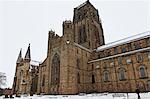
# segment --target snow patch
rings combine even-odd
[[[141,33],[130,37],[126,38],[113,42],[106,44],[97,48],[96,51],[98,52],[109,48],[117,46],[123,44],[131,42],[137,40],[145,38],[150,37],[150,31],[146,31],[148,32]]]
[[[30,96],[22,95],[22,96],[18,98],[18,97],[13,98],[16,99],[137,99],[137,94],[135,93],[128,93],[130,94],[124,93],[100,93],[96,94],[95,93],[91,94],[85,94],[81,96],[82,95],[38,95]],[[141,99],[150,99],[150,92],[148,93],[140,93]],[[0,99],[4,99],[4,96],[1,96]]]

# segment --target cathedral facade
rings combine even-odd
[[[37,75],[38,80],[33,82],[32,85],[35,85],[36,90],[35,93],[40,94],[76,94],[80,93],[103,92],[135,92],[136,89],[140,89],[142,91],[150,91],[150,32],[143,33],[127,38],[114,42],[105,45],[104,35],[101,21],[99,17],[98,10],[87,0],[87,1],[75,8],[74,7],[74,12],[73,21],[63,21],[63,34],[60,38],[54,31],[49,31],[48,42],[47,57],[43,62],[39,64],[38,69],[34,75]],[[15,76],[16,81],[13,88],[16,93],[21,93],[22,83],[16,79],[20,78],[21,69],[19,70],[15,70],[19,72]],[[31,83],[27,83],[26,85],[30,86],[27,92],[22,92],[25,93],[32,93]],[[27,61],[18,61],[17,59],[17,64],[23,63]],[[21,67],[17,65],[17,68],[22,68]]]

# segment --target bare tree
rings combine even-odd
[[[2,72],[0,72],[0,88],[1,88],[6,85],[6,74]]]

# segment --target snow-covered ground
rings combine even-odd
[[[128,98],[126,93],[115,93],[117,94],[113,93],[109,93],[111,94],[105,93],[100,93],[98,94],[89,94],[75,95],[40,95],[28,96],[24,96],[26,95],[19,97],[21,98],[16,97],[13,99],[137,99],[137,95],[136,93],[132,93],[128,94]],[[150,99],[150,92],[148,93],[140,93],[141,99]],[[1,96],[0,99],[4,99],[4,96]]]

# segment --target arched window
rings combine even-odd
[[[23,79],[24,71],[22,69],[20,72],[20,81],[22,85],[24,82],[24,77]]]
[[[119,80],[125,80],[125,69],[120,69],[119,72]]]
[[[86,42],[87,37],[86,33],[86,29],[84,24],[82,29],[83,35],[83,42]]]
[[[85,43],[83,42],[86,42],[87,36],[86,32],[85,25],[79,27],[79,32],[78,30],[79,34],[78,36],[79,36],[78,40],[79,39],[78,43],[79,41],[79,44]]]
[[[141,79],[142,78],[146,77],[145,71],[145,67],[143,66],[142,65],[139,69]]]
[[[92,63],[92,70],[94,70],[94,65]]]
[[[20,73],[20,78],[22,81],[23,77],[23,70],[21,70]]]
[[[148,90],[146,91],[150,91],[150,80],[148,80],[147,83],[147,88]]]
[[[137,62],[142,62],[143,59],[142,54],[138,53],[136,56]]]
[[[76,61],[77,67],[79,70],[80,68],[80,61],[78,57]]]
[[[122,63],[122,57],[118,57],[118,64],[121,65]]]
[[[96,76],[92,75],[92,84],[96,83],[95,82],[95,77]]]
[[[127,51],[126,47],[122,47],[122,53],[123,53]]]
[[[80,84],[80,76],[78,72],[77,79],[77,83]]]
[[[118,48],[116,47],[114,47],[114,53],[117,54],[118,54]]]
[[[42,84],[42,86],[45,86],[45,75],[43,75]]]
[[[93,32],[94,36],[93,40],[95,40],[94,44],[95,42],[95,47],[98,47],[100,43],[100,37],[98,28],[97,28],[94,24],[93,29],[94,34]]]
[[[104,71],[104,75],[103,73],[104,77],[104,79],[102,79],[106,82],[109,81],[109,72],[108,71]]]
[[[59,76],[60,78],[60,58],[58,54],[56,53],[53,57],[52,61],[51,74],[51,83],[54,84],[59,84],[60,80]]]

